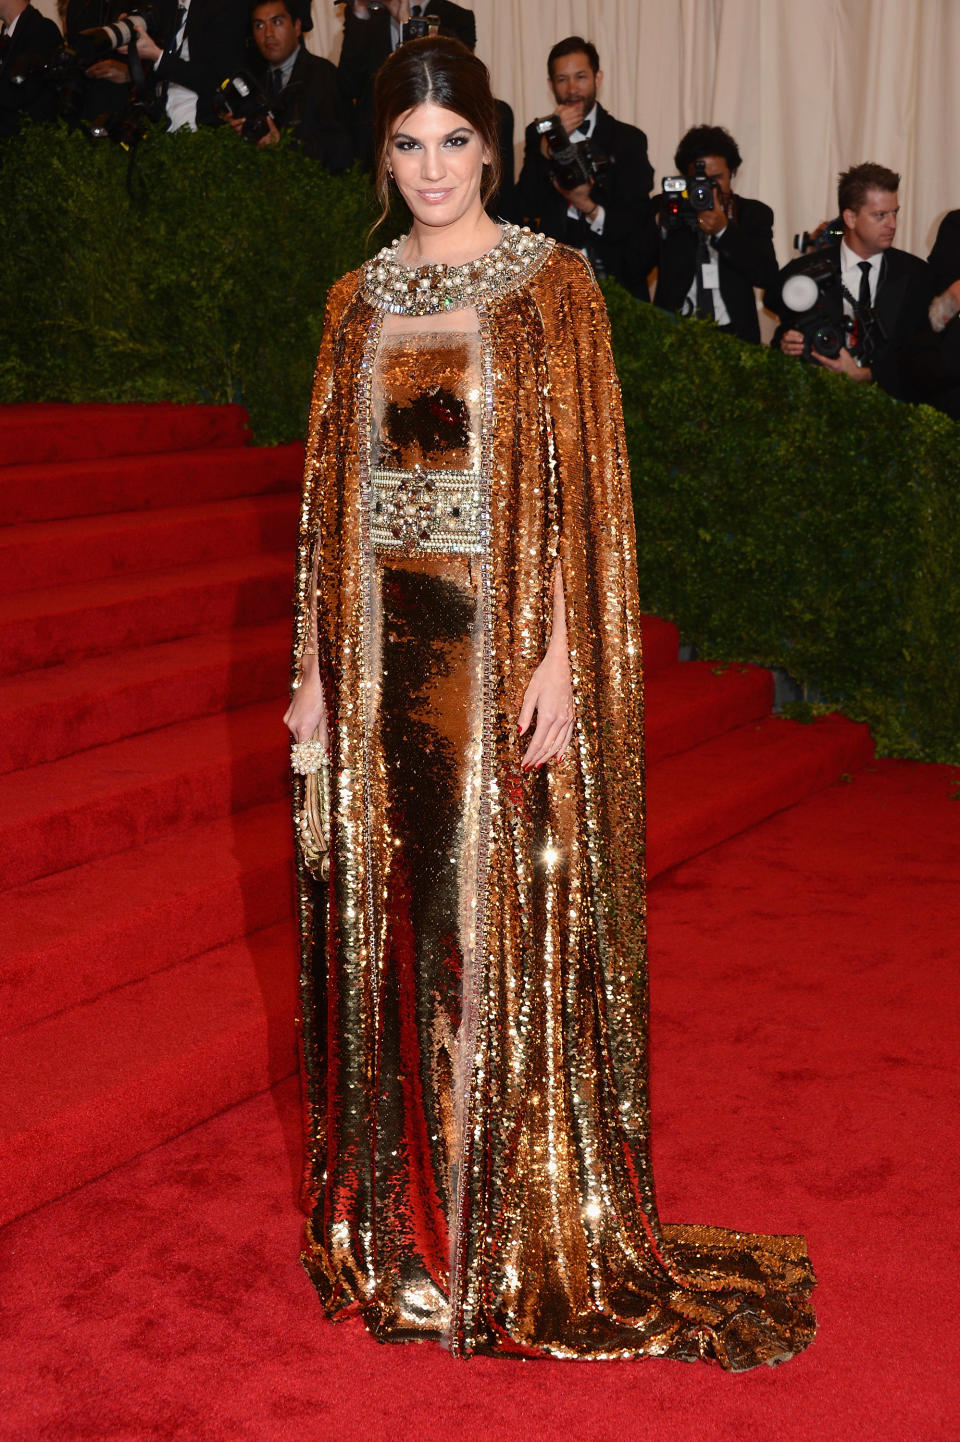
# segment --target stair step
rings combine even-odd
[[[49,875],[7,892],[0,913],[0,1033],[13,1031],[281,920],[291,914],[293,898],[293,844],[289,802],[285,799],[252,808],[87,864]]]
[[[768,715],[773,701],[774,686],[771,672],[755,666],[720,666],[707,662],[680,662],[655,673],[648,680],[646,691],[646,759],[648,765],[667,757],[700,745],[705,740]]]
[[[289,920],[179,964],[88,1003],[47,1018],[20,1032],[0,1063],[0,1086],[5,1100],[0,1125],[0,1224],[73,1188],[290,1075],[296,1068],[294,1015],[297,965],[294,924]]]
[[[156,643],[289,616],[294,562],[290,555],[276,554],[229,559],[110,580],[24,593],[0,601],[0,676]]]
[[[295,552],[298,498],[292,491],[278,494],[235,498],[175,508],[43,522],[34,521],[7,527],[0,534],[0,596],[51,586],[51,578],[63,586],[256,553],[284,551],[291,558]]]
[[[126,737],[172,724],[273,698],[280,710],[288,686],[291,624],[285,620],[155,645],[0,679],[0,773],[37,766]]]
[[[280,703],[273,701],[184,722],[97,748],[55,762],[0,777],[0,887],[11,887],[100,858],[285,795],[289,777],[289,756]]]
[[[868,763],[874,754],[868,727],[833,714],[806,725],[774,716],[740,727],[681,754],[667,757],[650,768],[647,777],[647,807],[650,820],[647,844],[647,874],[651,878],[791,806]]]
[[[678,662],[679,640],[679,631],[675,624],[653,615],[641,615],[643,665],[645,678]]]
[[[105,459],[8,465],[0,470],[0,525],[94,515],[111,512],[163,508],[239,496],[299,489],[302,480],[303,448],[299,442],[272,448],[244,447],[218,447],[130,457],[109,457]]]
[[[0,465],[92,459],[111,456],[193,449],[209,446],[243,446],[250,440],[246,412],[239,405],[107,404],[33,403],[0,407]]]

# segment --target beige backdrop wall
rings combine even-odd
[[[838,170],[863,160],[876,160],[902,172],[900,245],[925,256],[944,210],[960,204],[960,184],[954,139],[960,132],[960,0],[475,0],[479,53],[491,69],[495,91],[514,107],[518,148],[525,124],[551,107],[544,60],[552,42],[577,32],[597,43],[603,67],[602,99],[611,112],[646,131],[657,179],[672,171],[675,145],[685,128],[700,121],[725,125],[735,135],[745,158],[737,188],[775,208],[777,250],[782,262],[790,257],[793,234],[835,213],[835,181]],[[316,0],[309,47],[336,60],[341,22],[329,0]]]

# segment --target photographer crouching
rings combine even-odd
[[[282,130],[289,130],[303,151],[336,174],[348,169],[353,159],[353,149],[335,67],[327,60],[308,52],[302,42],[302,21],[291,8],[296,0],[252,0],[250,7],[250,30],[260,61],[255,74],[241,73],[222,83],[217,107],[235,132],[262,147],[278,142]]]
[[[772,235],[774,218],[772,210],[761,202],[733,194],[733,179],[743,160],[736,142],[724,128],[702,125],[689,130],[681,140],[674,158],[678,176],[666,178],[659,204],[660,247],[657,285],[653,303],[661,309],[714,319],[719,329],[759,344],[760,334],[755,287],[763,291],[774,284],[778,269]]]
[[[903,399],[914,399],[916,390],[910,371],[910,353],[918,335],[928,328],[927,311],[933,295],[932,275],[926,262],[893,246],[897,228],[899,175],[882,166],[866,162],[839,175],[838,204],[844,233],[839,241],[798,257],[783,269],[764,302],[782,321],[770,343],[787,354],[812,361],[857,383],[875,382],[890,394]]]
[[[649,300],[646,277],[656,262],[657,237],[649,197],[653,179],[644,132],[633,126],[616,120],[598,103],[597,92],[603,78],[595,45],[579,36],[571,36],[555,45],[548,55],[548,77],[557,104],[553,114],[531,123],[526,130],[524,163],[516,187],[515,218],[583,252],[600,278],[614,276],[639,299]]]

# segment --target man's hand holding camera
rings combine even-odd
[[[162,57],[163,50],[149,34],[143,17],[137,14],[130,16],[125,15],[120,16],[121,19],[130,19],[138,34],[136,49],[141,61],[154,63]],[[118,48],[118,54],[126,54],[128,47],[125,45]],[[113,75],[105,78],[114,79]]]
[[[96,61],[85,69],[85,73],[88,78],[99,80],[104,80],[123,85],[129,85],[131,81],[130,70],[126,63],[116,59],[107,58]]]
[[[257,148],[261,148],[278,143],[280,139],[280,133],[272,115],[268,114],[265,118],[268,129],[266,134],[256,141]],[[229,115],[225,117],[227,123],[239,137],[244,135],[245,118]]]

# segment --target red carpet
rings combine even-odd
[[[866,731],[834,717],[807,728],[772,718],[767,673],[677,661],[676,629],[651,617],[645,627],[649,720],[656,1134],[664,1216],[760,1229],[807,1230],[820,1276],[821,1338],[808,1355],[775,1374],[733,1379],[673,1366],[453,1365],[437,1348],[380,1349],[353,1328],[328,1327],[296,1262],[294,1045],[289,822],[282,708],[299,451],[246,449],[241,411],[165,407],[19,407],[0,414],[0,588],[0,985],[3,998],[0,1242],[8,1262],[0,1438],[249,1439],[440,1436],[759,1439],[948,1437],[948,1328],[946,1100],[955,1053],[943,1043],[950,961],[957,944],[960,811],[941,768],[873,765]]]
[[[328,1325],[296,1260],[300,1223],[294,1201],[299,1145],[296,1084],[289,1080],[11,1225],[0,1234],[6,1318],[0,1346],[0,1437],[14,1441],[332,1442],[340,1438],[499,1442],[577,1438],[608,1442],[955,1442],[960,1399],[956,1368],[955,1250],[957,1031],[954,977],[960,909],[960,824],[943,769],[879,763],[661,878],[652,888],[653,1093],[661,1209],[668,1218],[806,1231],[819,1276],[820,1335],[809,1352],[782,1368],[737,1376],[676,1364],[454,1363],[436,1346],[380,1347],[354,1325]]]

